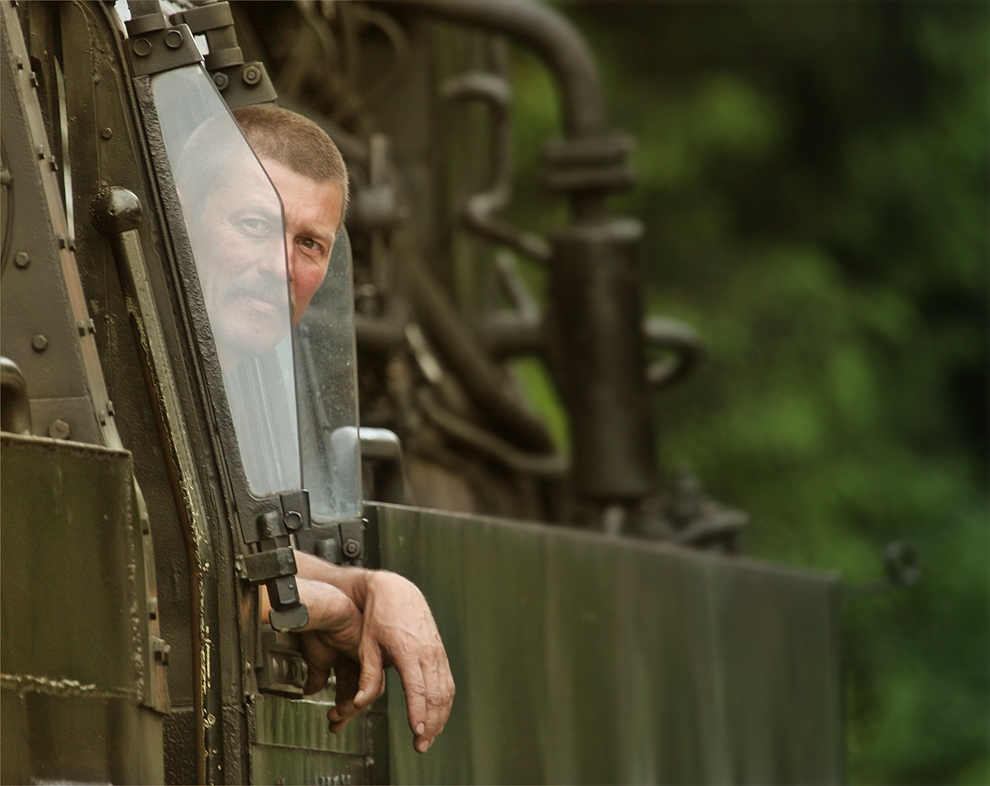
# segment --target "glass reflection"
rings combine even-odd
[[[201,66],[192,66],[156,76],[152,82],[156,106],[196,265],[200,285],[213,336],[244,470],[252,493],[261,496],[301,487],[301,479],[291,332],[291,311],[281,203],[278,194]]]

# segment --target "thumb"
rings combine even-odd
[[[369,637],[363,637],[359,649],[361,669],[357,692],[354,697],[353,702],[355,706],[363,709],[368,706],[384,693],[385,683],[384,666],[380,647]]]

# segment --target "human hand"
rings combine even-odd
[[[342,702],[328,713],[332,732],[340,731],[350,719],[381,696],[385,688],[384,669],[389,665],[395,666],[402,680],[406,697],[409,724],[414,736],[414,748],[424,753],[443,729],[451,710],[455,689],[446,654],[431,612],[421,592],[408,580],[394,573],[339,566],[303,552],[296,552],[297,581],[307,579],[339,587],[363,615],[357,657],[361,665],[357,688],[351,702]],[[338,693],[341,689],[342,672],[345,688],[353,684],[354,674],[342,663],[338,673]]]
[[[367,706],[381,695],[385,689],[384,668],[391,662],[399,673],[405,692],[409,725],[414,735],[414,749],[424,754],[444,728],[452,707],[455,687],[444,647],[428,604],[418,588],[402,576],[386,571],[367,571],[363,601],[363,625],[358,653],[361,664],[361,683],[352,703],[359,708]]]
[[[301,601],[306,604],[309,614],[309,622],[299,633],[302,654],[307,666],[307,678],[303,691],[307,696],[318,692],[326,686],[332,668],[336,678],[336,711],[341,721],[335,731],[343,727],[350,718],[358,714],[362,709],[354,706],[353,699],[358,687],[358,663],[362,624],[362,616],[356,605],[339,589],[324,582],[297,578],[296,582]],[[271,608],[266,588],[262,593],[262,619],[268,621]]]

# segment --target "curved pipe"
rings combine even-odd
[[[407,260],[417,313],[425,330],[433,338],[440,353],[454,369],[470,396],[498,425],[507,441],[526,450],[541,453],[554,453],[555,447],[552,438],[541,421],[514,401],[502,391],[499,372],[470,331],[464,329],[463,323],[439,284],[418,261]]]
[[[495,137],[494,181],[490,189],[469,197],[464,207],[463,216],[466,225],[481,236],[507,245],[517,251],[544,263],[549,261],[552,251],[549,243],[537,235],[519,230],[497,219],[494,214],[506,207],[510,202],[512,173],[511,156],[512,145],[509,110],[511,99],[511,87],[503,77],[483,72],[474,72],[451,78],[443,87],[441,96],[450,101],[473,99],[485,100],[493,109]]]
[[[703,342],[696,332],[689,326],[675,320],[658,317],[649,317],[644,320],[643,331],[648,346],[670,353],[667,357],[653,361],[647,367],[646,374],[648,383],[654,390],[669,386],[688,375],[704,357],[705,351]]]
[[[0,430],[7,432],[29,436],[32,432],[32,422],[26,384],[22,373],[16,363],[5,357],[0,357]]]
[[[597,65],[585,41],[571,24],[553,9],[522,0],[388,0],[377,5],[396,9],[407,8],[460,24],[468,24],[503,34],[532,49],[544,60],[555,74],[560,91],[566,134],[573,137],[596,136],[606,131],[600,78]]]
[[[564,477],[570,465],[565,458],[555,453],[532,454],[517,449],[503,439],[469,421],[450,412],[440,405],[428,389],[420,388],[418,401],[428,419],[442,431],[457,441],[477,450],[507,467],[519,473],[554,478]]]

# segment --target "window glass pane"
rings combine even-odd
[[[334,243],[326,276],[297,327],[296,344],[299,392],[304,481],[309,492],[312,513],[315,520],[358,517],[361,512],[360,458],[357,423],[356,371],[350,242],[345,229],[341,228]]]
[[[291,332],[291,311],[281,204],[278,195],[203,68],[195,65],[154,76],[152,86],[165,145],[184,216],[244,469],[252,493],[258,497],[302,487]]]

